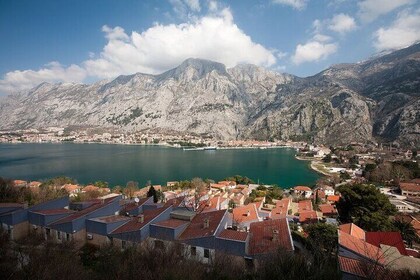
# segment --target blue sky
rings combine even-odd
[[[190,56],[220,61],[230,67],[240,63],[250,63],[301,76],[313,75],[333,64],[364,60],[377,53],[405,47],[420,40],[420,6],[417,0],[248,0],[225,1],[205,0],[145,0],[141,1],[95,0],[64,0],[38,1],[28,0],[12,1],[0,0],[0,83],[0,95],[27,90],[42,82],[90,82],[136,72],[159,73],[174,67]]]

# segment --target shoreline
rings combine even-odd
[[[316,163],[318,163],[321,161],[310,158],[300,157],[296,155],[295,158],[298,160],[304,161],[308,161],[310,162],[309,164],[310,168],[316,172],[325,176],[330,176],[332,175],[322,170],[316,166]]]

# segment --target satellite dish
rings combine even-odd
[[[137,197],[133,200],[137,203],[139,202],[139,198]]]

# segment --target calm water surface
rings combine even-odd
[[[208,178],[219,180],[232,175],[239,174],[250,178],[261,183],[276,184],[284,188],[300,185],[313,185],[320,176],[309,168],[308,162],[299,161],[294,158],[295,150],[286,148],[258,150],[258,149],[221,150],[213,151],[185,151],[173,148],[156,146],[119,145],[103,144],[75,144],[71,143],[55,144],[44,143],[40,144],[24,143],[20,144],[0,144],[0,176],[9,178],[31,180],[41,180],[63,175],[74,178],[80,183],[85,184],[99,180],[107,181],[112,185],[125,185],[129,180],[138,181],[140,185],[144,185],[149,179],[154,184],[164,184],[168,181],[190,179],[194,177]]]

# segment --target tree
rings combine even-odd
[[[408,243],[409,247],[412,248],[413,242],[418,242],[419,240],[415,229],[411,223],[401,220],[395,220],[393,223],[394,227],[400,232],[403,239],[404,240]]]
[[[249,184],[253,184],[254,182],[253,180],[245,176],[237,175],[233,175],[235,176],[228,177],[223,180],[230,181],[234,181],[238,184],[249,185]]]
[[[108,183],[103,181],[97,181],[93,184],[97,187],[102,188],[108,188]]]
[[[389,216],[393,215],[397,212],[395,206],[391,204],[388,198],[383,194],[373,185],[356,184],[352,185],[347,185],[339,187],[338,190],[341,194],[341,197],[337,204],[337,208],[339,213],[340,222],[347,223],[352,222],[367,231],[386,231],[392,229],[392,225]]]
[[[158,194],[158,193],[153,186],[150,186],[150,187],[147,193],[147,197],[153,197],[153,199],[154,203],[157,203],[159,199]]]
[[[124,188],[123,192],[127,197],[132,198],[133,198],[134,194],[138,189],[138,182],[133,181],[129,181],[126,186],[126,188]]]
[[[199,208],[200,202],[204,199],[202,198],[206,195],[207,185],[201,178],[193,178],[191,181],[191,186],[194,190],[194,210],[196,210]]]
[[[308,233],[308,237],[307,242],[308,240],[309,245],[314,252],[322,252],[320,253],[326,252],[330,253],[334,252],[337,247],[337,242],[338,238],[337,231],[337,226],[325,223],[317,223],[309,225],[305,228],[306,233]]]
[[[331,154],[327,154],[322,160],[324,161],[322,162],[329,163],[330,163],[332,159],[332,158]]]

